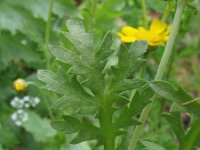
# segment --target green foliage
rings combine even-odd
[[[60,131],[63,131],[68,134],[73,133],[79,131],[81,127],[81,123],[79,122],[80,121],[72,117],[68,116],[63,116],[64,120],[61,120],[53,121],[51,124],[54,128]]]
[[[172,109],[172,111],[189,112],[192,114],[196,114],[199,115],[199,108],[200,108],[199,98],[195,99],[194,99],[184,91],[181,87],[175,88],[172,85],[165,81],[153,81],[150,85],[151,87],[155,92],[156,93],[166,99],[172,101],[170,102],[176,103],[175,107],[179,107],[179,109],[175,108],[175,110]],[[193,125],[192,123],[191,128],[186,135],[185,131],[183,130],[183,126],[181,120],[180,113],[178,112],[170,112],[172,113],[165,114],[163,115],[165,119],[169,122],[170,125],[177,137],[180,143],[180,150],[185,149],[195,149],[196,144],[200,137],[199,134],[199,129],[197,126],[198,123],[199,125],[199,121],[198,120],[194,120]]]
[[[193,99],[189,94],[184,91],[181,87],[175,88],[169,83],[165,81],[153,81],[150,85],[154,92],[168,100],[169,100],[173,103],[175,103],[184,108],[183,109],[182,111],[184,111],[186,110],[192,113],[200,114],[198,113],[200,113],[198,108],[200,107],[200,103],[199,102],[197,97],[197,99]]]
[[[31,133],[32,133],[34,138],[35,138],[36,141],[41,142],[45,142],[48,138],[53,137],[56,135],[56,131],[50,126],[50,124],[49,120],[45,119],[43,119],[35,113],[34,112],[30,112],[28,113],[29,115],[29,120],[23,125],[25,129],[26,130]]]
[[[53,46],[50,48],[51,52],[56,58],[58,60],[71,66],[69,70],[58,69],[57,73],[45,70],[38,70],[38,79],[45,83],[44,89],[55,92],[63,96],[52,105],[52,108],[61,110],[69,108],[74,108],[73,113],[77,112],[81,113],[82,107],[89,110],[95,108],[96,113],[101,116],[96,116],[100,121],[100,126],[98,127],[93,125],[90,120],[83,118],[81,122],[71,117],[64,117],[65,120],[52,122],[52,125],[57,129],[68,133],[79,131],[72,143],[79,143],[83,141],[98,139],[100,143],[106,144],[107,136],[117,136],[122,132],[118,129],[140,124],[137,120],[131,118],[139,113],[148,102],[144,95],[152,95],[151,89],[146,87],[147,82],[142,80],[130,78],[139,68],[145,61],[141,57],[146,52],[147,46],[146,42],[142,41],[133,43],[129,49],[123,45],[118,54],[118,62],[117,66],[112,66],[104,70],[109,58],[114,51],[111,49],[112,41],[111,33],[107,33],[99,46],[94,45],[93,33],[89,32],[86,32],[82,24],[72,20],[68,20],[67,23],[68,32],[64,34],[77,50],[75,52],[65,48]],[[112,123],[113,115],[116,111],[120,110],[118,106],[113,110],[113,106],[121,102],[129,103],[128,99],[122,93],[128,90],[140,88],[144,86],[145,87],[138,91],[129,106],[123,106],[120,116],[116,118],[116,122]],[[109,124],[111,133],[108,135],[106,130]],[[107,120],[109,117],[111,120]]]
[[[19,34],[14,40],[13,38],[10,34],[6,34],[2,33],[2,35],[0,37],[0,44],[1,42],[0,49],[0,53],[1,61],[5,64],[6,64],[13,60],[17,61],[24,60],[24,61],[29,63],[32,62],[39,62],[40,60],[40,59],[39,55],[34,51],[30,49],[32,48],[26,45],[22,45],[21,42],[23,40],[21,36]],[[9,48],[9,52],[8,50]]]
[[[171,126],[171,127],[179,140],[180,141],[182,140],[185,135],[185,130],[184,132],[182,124],[180,114],[176,112],[173,112],[169,114],[163,114],[164,118],[168,121]]]
[[[173,82],[159,81],[152,81],[158,66],[164,47],[154,47],[148,48],[144,41],[138,41],[133,44],[121,44],[116,34],[123,25],[143,26],[143,18],[142,1],[138,0],[68,0],[54,0],[50,31],[49,48],[56,61],[50,60],[49,70],[45,70],[46,62],[44,51],[45,47],[44,40],[50,0],[0,0],[0,117],[0,150],[9,150],[13,149],[32,150],[102,150],[102,143],[109,150],[115,149],[122,150],[127,149],[133,128],[144,123],[137,120],[143,108],[151,102],[151,98],[154,92],[161,96],[154,99],[152,110],[144,125],[141,138],[137,144],[137,149],[151,149],[188,150],[199,149],[199,129],[200,99],[189,96],[198,97],[200,93],[199,62],[199,35],[200,5],[198,0],[188,0],[186,8],[183,15],[178,38],[173,51],[173,56],[166,79]],[[29,116],[29,121],[20,127],[14,125],[10,115],[16,111],[10,104],[14,96],[22,97],[27,95],[41,97],[41,104],[35,109],[30,108]],[[147,21],[150,23],[154,15],[170,24],[173,18],[177,0],[146,0]],[[28,83],[27,91],[18,94],[12,87],[12,82],[18,78],[24,78]],[[37,87],[41,85],[37,80],[36,73],[39,68],[38,77],[45,84],[43,88],[51,92],[45,91]],[[179,84],[191,92],[188,94],[179,86],[173,86]],[[189,114],[189,120],[184,120],[183,113]],[[66,30],[65,24],[67,19],[74,19],[68,21]],[[85,27],[78,21],[72,21],[81,19]],[[63,132],[56,132],[53,128],[57,130]]]
[[[200,121],[195,122],[193,125],[192,125],[190,130],[189,130],[187,134],[183,139],[181,143],[180,150],[183,150],[181,149],[185,150],[192,149],[190,150],[197,149],[194,147],[198,144],[200,137]]]

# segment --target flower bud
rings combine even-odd
[[[17,92],[21,92],[26,90],[27,84],[25,80],[23,79],[18,79],[13,82],[13,87]]]

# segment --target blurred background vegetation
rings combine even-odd
[[[87,150],[91,149],[89,145],[93,145],[93,143],[82,143],[76,146],[69,144],[71,137],[55,131],[50,125],[50,119],[52,115],[49,111],[48,106],[53,102],[56,95],[46,96],[45,92],[33,85],[29,86],[25,92],[21,93],[17,93],[12,87],[12,82],[18,78],[22,78],[28,81],[38,82],[36,75],[37,69],[46,69],[45,48],[45,36],[50,0],[0,0],[0,94],[0,150],[58,150],[62,149],[77,150]],[[66,20],[70,18],[78,20],[82,20],[87,29],[95,32],[96,43],[102,38],[104,33],[109,30],[113,33],[113,37],[114,41],[113,48],[117,49],[120,45],[120,41],[116,34],[122,26],[127,25],[138,26],[143,24],[143,15],[140,0],[55,0],[52,13],[52,23],[49,43],[52,45],[62,45],[73,49],[72,45],[64,38],[62,31],[66,31]],[[175,83],[179,83],[195,97],[200,96],[200,30],[199,26],[200,14],[200,1],[196,0],[193,4],[197,10],[196,15],[188,7],[184,13],[178,38],[174,50],[167,76],[165,78]],[[174,150],[178,148],[174,145],[170,144],[176,142],[168,142],[174,140],[173,136],[165,120],[163,120],[158,112],[167,110],[168,104],[161,105],[160,102],[155,101],[154,108],[148,120],[152,125],[150,129],[147,124],[146,130],[151,131],[143,139],[156,141],[167,149]],[[26,109],[29,115],[29,120],[21,127],[17,127],[11,119],[11,114],[16,110],[9,105],[14,96],[22,97],[27,95],[40,97],[41,103],[35,108]],[[148,13],[148,18],[149,24],[154,17],[162,18],[164,13],[166,16],[165,22],[171,23],[173,18],[176,4],[175,1],[155,0],[146,0]],[[145,78],[152,80],[155,74],[156,69],[159,63],[164,47],[158,47],[157,50],[153,51],[148,59]],[[50,70],[55,70],[56,66],[63,65],[55,61],[51,58]],[[59,115],[59,112],[53,112],[53,115]],[[158,137],[161,133],[165,136]]]

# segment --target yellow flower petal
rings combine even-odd
[[[124,26],[121,31],[122,33],[128,36],[134,36],[138,31],[136,28],[128,26]]]
[[[154,33],[158,33],[157,34],[161,33],[165,31],[167,27],[166,23],[162,22],[158,19],[154,19],[150,26],[150,31]]]
[[[129,43],[134,42],[137,40],[146,40],[150,46],[156,46],[163,45],[167,42],[171,28],[171,25],[167,27],[166,23],[159,21],[161,20],[155,19],[154,19],[149,29],[145,29],[144,27],[140,26],[136,29],[136,28],[130,26],[126,26],[122,28],[121,32],[118,32],[117,34],[120,38],[122,42]]]
[[[127,43],[135,42],[136,40],[137,39],[133,36],[126,36],[120,33],[117,34],[119,35],[122,42]]]

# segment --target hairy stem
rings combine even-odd
[[[176,37],[177,36],[180,23],[182,14],[185,6],[185,0],[178,0],[177,5],[177,7],[175,15],[173,22],[172,29],[170,34],[169,39],[166,45],[161,61],[156,74],[155,79],[156,80],[160,80],[162,79],[167,67],[169,59],[172,53],[172,52]],[[139,138],[143,129],[143,125],[144,125],[145,121],[146,120],[151,109],[151,104],[147,106],[143,109],[143,110],[139,119],[139,121],[144,122],[142,123],[144,124],[136,127],[132,136],[131,139],[128,149],[129,150],[134,150],[138,141]]]
[[[50,65],[50,55],[48,47],[49,43],[50,34],[51,26],[51,21],[52,11],[54,0],[51,0],[50,2],[48,14],[48,18],[46,26],[45,39],[45,47],[44,52],[46,60],[46,68],[49,69]]]

